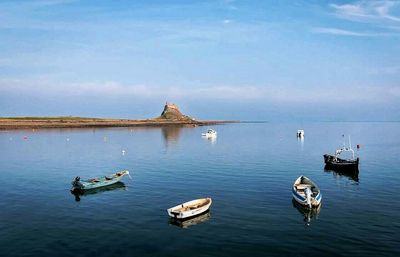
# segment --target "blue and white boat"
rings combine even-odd
[[[315,183],[308,178],[304,176],[299,176],[301,177],[297,178],[293,185],[292,192],[294,200],[300,204],[304,206],[306,206],[310,208],[316,207],[320,205],[322,199],[322,195],[319,188],[318,187]]]
[[[74,192],[81,192],[83,191],[95,189],[112,185],[120,181],[124,176],[129,176],[130,178],[129,171],[125,170],[123,170],[110,175],[97,178],[94,178],[86,180],[81,180],[79,176],[75,178],[72,182],[72,186],[71,191]]]

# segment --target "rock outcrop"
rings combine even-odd
[[[177,105],[170,103],[167,102],[164,107],[164,109],[159,118],[157,119],[175,120],[184,121],[189,121],[193,120],[194,121],[193,119],[183,114],[182,114]]]

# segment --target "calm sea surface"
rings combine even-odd
[[[400,256],[400,123],[263,123],[259,124],[235,124],[216,126],[218,138],[214,141],[202,138],[201,134],[207,127],[188,128],[178,127],[161,128],[71,129],[7,131],[0,131],[0,256],[252,256]],[[361,149],[355,152],[360,158],[360,172],[358,176],[350,176],[324,170],[322,155],[344,145],[342,134],[351,135],[353,146],[360,143]],[[125,177],[122,184],[77,198],[69,192],[71,180],[77,175],[87,178],[110,174],[123,169],[129,169],[133,179]],[[323,196],[321,209],[308,213],[292,203],[291,186],[299,175],[306,175],[319,185]],[[210,212],[193,220],[175,224],[168,217],[165,209],[186,201],[209,196],[214,200]],[[296,139],[296,130],[302,127],[305,131],[304,142]]]

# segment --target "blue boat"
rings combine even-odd
[[[108,176],[104,176],[99,178],[94,178],[86,180],[81,180],[79,176],[74,179],[74,181],[72,181],[72,185],[71,192],[83,192],[85,191],[112,185],[120,181],[124,176],[129,176],[130,178],[129,172],[128,170],[124,170],[115,173]]]
[[[309,208],[316,207],[320,205],[322,199],[322,195],[319,188],[318,187],[315,183],[308,178],[304,176],[299,176],[301,177],[297,178],[293,185],[292,189],[292,193],[294,200],[295,200],[300,204]]]

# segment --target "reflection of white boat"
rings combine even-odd
[[[173,207],[168,209],[167,211],[169,216],[178,219],[184,219],[196,216],[208,211],[212,203],[212,199],[210,198],[201,198],[203,199],[198,199],[187,202]]]
[[[215,137],[217,136],[217,132],[216,131],[212,129],[208,129],[208,130],[206,133],[202,133],[202,136],[207,137]]]
[[[294,182],[292,190],[293,197],[296,201],[304,206],[308,206],[309,208],[316,207],[321,203],[322,197],[320,190],[316,184],[305,176],[301,176]]]
[[[301,137],[300,138],[304,137],[304,131],[305,130],[301,129],[297,131],[297,137]]]
[[[187,228],[191,226],[199,224],[205,222],[209,220],[211,216],[209,211],[204,212],[206,213],[201,214],[196,217],[184,220],[180,220],[171,218],[170,223],[171,224],[178,226],[182,228]]]

